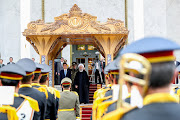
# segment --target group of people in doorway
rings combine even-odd
[[[60,85],[60,84],[62,80],[62,79],[66,78],[66,77],[71,79],[72,80],[72,84],[70,85],[72,85],[71,90],[74,91],[78,92],[79,96],[79,99],[81,104],[85,104],[89,103],[89,84],[90,86],[88,75],[83,64],[76,65],[78,64],[75,62],[72,63],[72,66],[69,67],[66,61],[65,62],[63,57],[60,58],[61,62],[56,62],[55,65],[55,83],[56,85]]]
[[[85,104],[89,103],[89,86],[90,84],[88,75],[86,71],[85,70],[84,64],[81,64],[80,62],[79,66],[76,62],[73,62],[71,66],[69,67],[66,60],[62,57],[61,56],[60,62],[56,62],[55,65],[55,85],[60,85],[61,82],[63,78],[67,77],[71,79],[72,81],[72,85],[71,90],[74,91],[78,92],[80,100],[80,103],[84,103]],[[104,72],[105,64],[104,59],[99,60],[98,56],[97,55],[95,59],[92,63],[93,69],[93,71],[95,75],[95,83],[98,84],[96,83],[100,84],[105,83],[104,78]]]

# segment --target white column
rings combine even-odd
[[[30,0],[30,21],[35,21],[39,19],[42,19],[42,10],[41,12],[42,6],[42,0]],[[39,62],[40,61],[40,57],[38,53],[37,55],[37,53],[31,45],[30,48],[30,58],[35,58],[35,62]],[[46,13],[46,7],[45,9],[45,15]],[[44,1],[46,2],[47,0]]]
[[[62,51],[62,57],[67,60],[67,64],[70,66],[71,65],[70,60],[70,45],[67,45]]]
[[[0,41],[1,57],[4,61],[4,63],[5,65],[8,61],[9,63],[9,57],[13,57],[14,58],[14,62],[18,61],[20,58],[20,12],[19,14],[20,8],[20,1],[18,0],[0,0],[0,34],[1,38]]]
[[[153,36],[166,37],[167,33],[166,32],[166,28],[167,24],[166,21],[166,0],[144,0],[144,36]],[[172,24],[174,24],[173,22]]]
[[[134,40],[136,40],[140,39],[144,37],[144,3],[143,5],[144,1],[143,3],[144,0],[134,0],[133,4],[134,4],[133,8],[134,6]]]
[[[178,0],[168,0],[166,1],[167,5],[166,4],[167,8],[166,7],[167,15],[166,13],[167,20],[167,38],[171,39],[172,40],[173,40],[179,44],[180,44],[180,31],[179,33],[180,27],[180,1]],[[176,51],[175,53],[176,57],[177,60],[180,61],[180,51]]]
[[[128,21],[128,30],[130,31],[128,37],[128,44],[134,41],[134,0],[127,0],[127,7]]]
[[[27,27],[27,25],[30,21],[30,0],[20,0],[20,15],[21,31],[21,58],[26,58],[24,57],[29,58],[30,58],[30,46],[29,42],[26,41],[26,37],[22,35],[22,33]]]

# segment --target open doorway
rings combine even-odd
[[[54,67],[55,67],[54,71],[55,81],[57,81],[58,77],[57,70],[58,65],[61,61],[61,57],[64,57],[65,60],[67,60],[68,66],[70,70],[72,67],[72,62],[76,62],[77,63],[77,67],[81,62],[84,65],[85,69],[86,73],[87,72],[90,83],[95,83],[95,66],[92,65],[95,61],[96,56],[100,61],[103,58],[101,54],[99,53],[97,48],[93,45],[89,44],[90,45],[72,45],[72,50],[69,54],[69,56],[72,56],[68,58],[70,59],[68,59],[62,55],[64,54],[63,51],[60,53],[56,59],[54,59]],[[57,82],[54,82],[54,85],[57,85]],[[98,82],[100,78],[99,76],[98,80]],[[65,50],[66,55],[67,54]],[[103,62],[105,62],[104,60]]]

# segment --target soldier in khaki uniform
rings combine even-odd
[[[64,78],[61,82],[63,90],[64,91],[60,93],[60,97],[61,96],[59,100],[58,120],[73,120],[80,119],[80,113],[79,98],[78,94],[75,92],[70,91],[71,87],[71,83],[72,83],[71,79],[70,79],[66,77],[67,78]]]

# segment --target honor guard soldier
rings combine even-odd
[[[37,88],[41,87],[39,82],[41,77],[41,73],[42,65],[38,63],[35,63],[36,67],[35,71],[33,72],[34,74],[34,78],[32,79],[32,83],[31,84],[33,88]]]
[[[78,94],[76,92],[72,92],[70,91],[71,87],[71,83],[72,83],[71,79],[70,79],[66,77],[67,78],[64,78],[61,82],[63,90],[64,91],[60,93],[61,96],[59,100],[58,120],[73,120],[80,119],[80,113],[79,98]]]
[[[58,111],[58,107],[60,95],[59,91],[54,88],[50,87],[48,87],[48,90],[45,88],[40,85],[40,80],[42,76],[41,72],[43,68],[43,65],[38,63],[34,63],[36,64],[36,70],[34,72],[34,77],[32,81],[32,84],[31,84],[33,88],[34,88],[40,91],[41,92],[42,92],[46,95],[46,99],[48,99],[48,93],[49,95],[48,91],[52,94],[53,94],[54,98],[55,96],[56,102],[56,111]],[[56,114],[56,119],[57,117],[57,112]]]
[[[107,120],[110,118],[114,120],[120,120],[118,119],[125,120],[176,120],[180,118],[180,114],[175,114],[180,110],[180,106],[178,103],[178,98],[170,94],[170,90],[171,84],[174,79],[176,76],[174,61],[175,58],[172,51],[180,49],[179,45],[169,40],[163,38],[155,37],[150,37],[148,38],[144,38],[133,43],[127,46],[122,52],[123,54],[128,53],[136,53],[141,55],[148,59],[148,60],[151,64],[152,68],[149,81],[147,90],[144,95],[144,100],[143,102],[144,106],[140,109],[135,109],[124,112],[122,112],[122,109],[118,109],[110,114],[106,116],[105,115],[103,120]],[[140,92],[141,94],[144,88],[139,85],[138,84],[138,88]]]
[[[48,91],[51,91],[49,92],[55,96],[56,104],[56,111],[58,112],[59,103],[60,93],[58,89],[57,91],[57,89],[52,87],[48,87]],[[56,112],[56,119],[58,117]]]
[[[106,66],[104,70],[106,73],[107,74],[108,74],[108,79],[111,81],[107,81],[111,84],[107,84],[106,82],[106,87],[104,87],[95,91],[94,96],[93,95],[94,100],[92,109],[93,109],[92,115],[92,119],[95,120],[97,119],[97,113],[98,105],[104,101],[104,100],[111,99],[112,97],[111,87],[113,82],[112,81],[109,76],[110,74],[108,73],[112,64],[112,62]],[[108,91],[108,95],[106,97],[105,95]]]
[[[28,96],[38,101],[40,111],[39,112],[35,112],[33,120],[43,120],[45,119],[46,103],[46,98],[45,94],[41,92],[36,89],[32,88],[31,83],[32,83],[33,73],[36,69],[36,65],[35,64],[31,59],[25,58],[20,60],[16,63],[16,64],[22,67],[26,72],[26,76],[23,77],[18,94],[22,94],[23,95]]]
[[[12,105],[11,106],[15,108],[17,112],[17,114],[20,120],[32,120],[34,115],[34,111],[39,112],[39,108],[38,103],[37,101],[27,96],[17,94],[20,84],[21,79],[22,81],[23,76],[26,76],[26,72],[20,66],[16,64],[10,64],[8,65],[3,67],[0,71],[1,71],[0,76],[0,85],[3,86],[13,86],[15,87],[14,100],[14,104]],[[3,120],[2,118],[1,120]]]
[[[46,120],[56,120],[57,116],[56,101],[55,96],[52,92],[51,94],[51,89],[47,89],[50,87],[47,87],[47,85],[49,81],[48,75],[51,70],[51,69],[48,65],[44,64],[41,64],[42,66],[41,74],[42,76],[39,82],[40,82],[41,87],[45,88],[48,92],[47,107],[45,117]]]
[[[47,100],[48,98],[48,92],[50,92],[55,97],[56,103],[56,111],[57,111],[58,111],[59,104],[60,92],[55,88],[51,87],[47,87],[47,90],[46,88],[41,86],[40,84],[40,80],[42,76],[41,72],[43,69],[43,64],[34,63],[36,64],[36,70],[34,72],[34,76],[35,76],[33,80],[31,86],[32,84],[32,87],[37,89],[41,92],[44,92],[46,96]],[[57,117],[57,112],[56,112],[56,119]]]
[[[110,64],[108,69],[109,69],[110,76],[112,80],[112,87],[110,88],[113,88],[107,92],[105,93],[109,93],[108,97],[105,96],[104,98],[110,98],[103,101],[103,102],[98,105],[97,110],[97,119],[100,120],[102,117],[103,116],[108,113],[112,111],[116,110],[118,96],[119,92],[117,92],[119,89],[118,81],[119,79],[119,72],[120,68],[118,63],[119,63],[120,57],[119,57],[112,62]],[[122,86],[123,92],[122,96],[124,101],[125,101],[127,105],[128,103],[130,106],[130,95],[129,97],[128,92],[125,86],[126,85]],[[109,92],[109,91],[113,91],[112,92]]]
[[[44,93],[46,97],[47,100],[48,98],[48,93],[47,89],[46,89],[43,87],[41,87],[40,82],[39,84],[42,74],[41,75],[42,65],[38,63],[35,63],[36,67],[36,70],[32,73],[34,73],[34,77],[31,84],[33,88],[38,89],[36,90],[40,90],[39,91]]]

